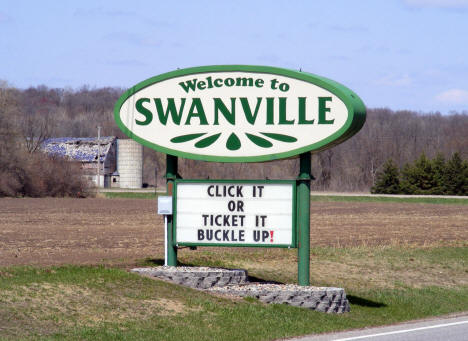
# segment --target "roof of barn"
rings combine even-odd
[[[50,138],[44,141],[41,149],[50,155],[65,157],[76,161],[87,162],[97,162],[98,148],[98,138],[84,138],[62,137],[60,138]],[[116,140],[116,136],[100,137],[100,162],[104,162],[112,144]]]

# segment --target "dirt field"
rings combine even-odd
[[[23,264],[53,265],[58,264],[90,264],[105,263],[132,264],[135,260],[149,257],[163,258],[163,219],[156,214],[156,200],[119,199],[0,199],[0,266]],[[468,241],[468,206],[453,205],[343,202],[312,202],[311,213],[311,245],[380,245],[401,243],[420,244],[463,242]]]

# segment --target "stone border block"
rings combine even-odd
[[[145,275],[171,281],[178,284],[198,289],[205,289],[235,284],[242,284],[247,282],[247,271],[239,269],[229,269],[200,267],[182,267],[160,266],[162,267],[146,268],[135,268],[130,271]]]
[[[306,308],[322,312],[331,313],[342,313],[351,311],[344,289],[340,288],[326,287],[319,287],[290,285],[255,283],[249,283],[242,285],[230,285],[225,287],[221,287],[208,289],[208,291],[225,294],[243,297],[254,297],[265,303],[287,304],[294,306]]]
[[[133,272],[170,281],[178,284],[215,293],[241,297],[254,297],[265,303],[286,304],[328,313],[342,313],[350,311],[350,306],[343,288],[303,286],[288,284],[254,283],[248,282],[247,270],[200,267],[177,267],[163,266],[151,268],[137,268],[130,270]]]

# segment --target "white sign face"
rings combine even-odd
[[[175,220],[177,244],[198,245],[229,245],[282,247],[295,247],[294,224],[294,200],[295,192],[293,182],[222,182],[184,182],[176,181],[176,213]]]
[[[345,140],[358,131],[365,122],[365,107],[361,100],[352,91],[337,83],[311,74],[277,68],[245,66],[215,66],[180,70],[149,79],[132,88],[121,97],[115,107],[115,118],[118,125],[128,136],[149,147],[165,153],[188,158],[220,162],[250,162],[265,161],[294,156],[307,151],[321,150]]]

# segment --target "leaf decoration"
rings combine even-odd
[[[197,142],[195,145],[196,148],[205,148],[211,145],[220,137],[221,133],[217,133],[219,134],[212,135],[205,138]]]
[[[245,133],[246,135],[249,139],[251,141],[258,146],[264,148],[269,148],[273,146],[273,144],[269,141],[259,136],[253,135],[254,134]]]
[[[273,146],[272,142],[260,136],[254,134],[246,133],[245,134],[250,141],[256,145],[262,148],[269,148]],[[261,132],[259,133],[274,140],[290,143],[298,141],[295,137],[287,135],[275,133]],[[218,133],[204,138],[195,143],[195,148],[205,148],[210,146],[218,140],[222,133]],[[194,140],[207,134],[208,133],[194,133],[192,134],[187,134],[174,137],[170,141],[173,143],[182,143]],[[241,147],[241,142],[239,138],[235,133],[231,133],[226,142],[226,148],[232,151],[239,150]]]
[[[298,139],[292,136],[281,134],[273,133],[261,132],[261,134],[276,140],[283,142],[284,142],[290,143],[298,141],[296,140]]]
[[[241,145],[241,143],[239,139],[235,133],[231,133],[231,134],[228,139],[227,138],[226,145],[227,149],[232,150],[232,151],[240,149]]]
[[[206,134],[207,133],[196,133],[192,134],[188,134],[175,137],[170,140],[171,142],[176,143],[181,143],[193,140]]]

